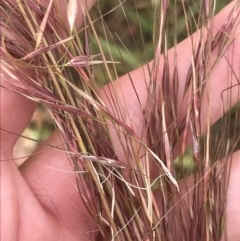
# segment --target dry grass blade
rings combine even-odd
[[[76,18],[78,10],[78,5],[77,0],[69,0],[67,8],[67,12],[68,20],[70,28],[70,32],[72,32],[74,27],[74,25]]]
[[[98,64],[108,63],[115,64],[120,62],[106,61],[105,62],[98,60],[92,60],[92,59],[97,56],[78,56],[71,59],[67,64],[66,62],[66,66],[79,66],[77,67],[89,66],[97,64]]]
[[[39,29],[39,31],[37,35],[36,45],[36,49],[38,48],[42,40],[42,36],[43,37],[46,25],[49,18],[49,15],[52,8],[53,0],[50,0],[45,14]]]
[[[55,43],[52,45],[40,48],[37,49],[23,57],[22,60],[28,60],[33,58],[38,55],[42,54],[55,48],[58,46],[63,44],[73,39],[75,37],[72,37],[74,36],[70,37],[57,43]]]

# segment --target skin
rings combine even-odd
[[[34,102],[1,87],[1,131],[0,135],[1,145],[1,240],[9,241],[16,240],[77,240],[88,241],[93,240],[97,227],[93,220],[88,213],[80,199],[71,165],[65,153],[43,144],[23,165],[18,168],[12,156],[13,148],[18,138],[29,122],[36,106]],[[227,226],[228,240],[235,241],[240,240],[240,190],[239,186],[240,178],[240,151],[233,153],[229,188],[227,195]],[[222,103],[220,97],[223,90],[227,88],[228,71],[229,67],[227,61],[223,58],[218,64],[212,74],[208,87],[211,94],[211,119],[213,124],[222,114]],[[122,104],[127,103],[126,113],[134,117],[131,119],[134,130],[140,137],[143,126],[143,118],[140,107],[127,74],[117,80],[114,84],[119,93],[123,93]],[[178,55],[180,91],[178,98],[182,102],[183,89],[190,61],[191,53],[189,49],[189,41],[185,40],[177,46]],[[147,94],[142,72],[147,70],[145,66],[130,73],[135,85],[142,104],[146,103]],[[237,77],[231,77],[231,85],[237,84],[240,78],[240,37],[235,38],[232,67]],[[214,21],[214,32],[222,25],[234,3],[231,3],[218,14]],[[62,144],[57,131],[47,140],[45,144],[57,145]],[[107,99],[109,90],[106,86],[102,91],[102,97],[110,108],[112,100]],[[232,105],[239,100],[238,88],[232,88]],[[179,182],[182,193],[187,192],[191,186],[191,177],[183,181],[188,183],[187,188]],[[179,111],[179,122],[183,117],[188,102],[184,99],[182,107]],[[173,74],[173,60],[174,54],[173,50],[169,50],[170,73]],[[8,83],[7,79],[3,77],[0,85],[11,88],[15,88]],[[82,23],[82,15],[79,10],[77,25]],[[233,53],[233,46],[229,48],[228,54]],[[199,36],[195,34],[194,38],[196,42]],[[93,1],[87,6],[91,8]],[[159,65],[160,77],[162,69]],[[239,26],[235,33],[240,31]],[[120,149],[118,156],[122,155]],[[191,144],[190,138],[187,144]],[[203,107],[208,103],[203,103]],[[6,130],[16,134],[11,134]],[[180,150],[176,149],[176,154]],[[113,139],[116,138],[113,133]]]

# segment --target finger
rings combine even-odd
[[[1,78],[1,96],[1,145],[4,150],[2,152],[8,152],[12,153],[12,149],[18,137],[23,131],[26,127],[36,107],[36,104],[29,100],[15,93],[7,90],[13,90],[17,92],[19,90],[9,83],[8,84],[9,76],[6,75]],[[78,0],[78,10],[76,18],[75,24],[78,28],[82,24],[84,16],[83,15],[83,10],[90,9],[93,5],[95,1],[93,0],[88,1]],[[65,1],[54,1],[54,14],[62,15],[63,21],[67,23],[67,7],[68,1],[64,0]],[[35,80],[35,73],[30,68],[24,68],[23,72],[26,76],[30,76]],[[11,32],[9,36],[10,29],[4,31],[4,35],[12,37]],[[50,1],[42,0],[41,3],[47,7]]]
[[[54,217],[47,213],[45,211],[41,206],[31,191],[29,187],[21,175],[14,162],[2,162],[1,165],[1,220],[5,220],[1,224],[1,229],[0,236],[1,240],[9,241],[16,240],[58,240],[60,236],[65,237],[59,224],[54,219]],[[11,232],[9,232],[9,227],[11,227]]]
[[[24,163],[20,168],[22,175],[40,204],[46,212],[51,214],[65,230],[70,230],[75,237],[81,238],[81,240],[92,240],[93,236],[97,233],[98,228],[83,203],[78,190],[76,179],[76,174],[73,170],[73,167],[64,150],[63,142],[56,131],[36,152],[33,156]],[[60,149],[53,148],[52,146],[58,147]],[[28,233],[27,226],[25,231],[25,232]]]
[[[175,230],[174,234],[173,239],[177,241],[181,241],[184,237],[180,236],[186,232],[190,235],[190,230],[196,227],[196,223],[200,221],[199,220],[201,215],[209,215],[203,211],[205,203],[203,197],[203,192],[201,188],[202,182],[204,182],[204,177],[196,185],[196,181],[193,175],[191,175],[179,181],[180,197],[177,193],[173,198],[174,202],[174,206],[168,210],[167,209],[167,214],[160,214],[163,218],[167,215],[171,215],[174,219],[173,229]],[[221,240],[225,240],[238,241],[240,238],[240,232],[239,228],[240,224],[240,191],[239,187],[240,175],[240,151],[236,151],[227,161],[229,162],[227,164],[230,169],[230,174],[229,183],[226,196],[226,215],[225,230],[223,233]],[[163,210],[162,203],[161,204],[162,197],[161,190],[156,190],[154,194],[159,207],[159,210]],[[212,200],[216,208],[218,204],[219,205],[223,205],[220,199]],[[213,221],[218,222],[217,217],[222,215],[216,211]],[[199,186],[199,192],[194,194],[194,190]],[[196,198],[200,201],[193,203],[193,199],[197,200]],[[219,171],[222,168],[219,161]],[[223,206],[215,210],[222,210]],[[197,213],[193,214],[191,208]],[[199,211],[195,210],[199,207]],[[222,179],[225,177],[222,174]],[[205,217],[202,218],[206,221]],[[221,180],[225,182],[226,180]],[[198,231],[196,229],[195,233]],[[224,235],[226,234],[227,238]],[[195,215],[198,217],[197,219]],[[204,212],[201,214],[199,213]]]
[[[240,224],[240,190],[239,186],[240,178],[240,151],[238,151],[233,155],[232,160],[232,162],[230,174],[229,185],[227,193],[227,203],[226,222],[227,220],[226,227],[228,240],[237,241],[240,239],[240,228],[239,230]]]
[[[207,115],[205,111],[206,106],[210,107],[210,113],[211,125],[223,114],[223,109],[226,111],[239,101],[240,56],[240,38],[239,34],[240,28],[239,24],[236,24],[237,27],[229,38],[234,40],[231,46],[229,47],[224,56],[217,64],[207,81],[208,83],[202,97],[200,122],[203,125],[200,131],[204,131]],[[113,89],[117,90],[123,111],[129,118],[132,126],[136,134],[141,138],[142,133],[144,133],[145,123],[145,118],[142,111],[145,110],[148,98],[148,87],[150,79],[149,69],[151,70],[154,62],[152,62],[120,78],[115,82],[113,84],[113,88],[109,85],[102,90],[102,97],[114,113],[114,103],[118,103],[115,97],[110,98],[110,92],[114,93]],[[184,90],[189,69],[190,68],[193,54],[191,50],[190,37],[176,46],[177,58],[177,62],[179,78],[178,107],[178,125],[180,126],[185,115],[189,104],[188,96],[184,97]],[[217,33],[223,24],[224,24],[236,1],[234,1],[222,10],[214,19],[213,37]],[[174,73],[175,61],[175,49],[170,49],[168,53],[169,62],[170,80],[172,81]],[[161,56],[159,70],[159,85],[162,85],[162,76],[163,72],[164,56]],[[194,46],[200,41],[200,30],[191,37]],[[174,152],[175,156],[179,155],[180,148],[176,148]],[[214,61],[217,57],[217,53],[213,52],[211,57]],[[114,142],[118,143],[117,137],[113,135]],[[221,99],[221,94],[223,93],[225,104]],[[189,138],[186,146],[190,144],[192,140]],[[239,23],[240,17],[238,16],[235,23]],[[207,102],[209,93],[210,93],[210,103]],[[118,154],[124,156],[121,149]]]
[[[1,93],[1,101],[0,105],[1,111],[1,128],[0,132],[1,152],[1,160],[3,160],[5,156],[9,156],[12,152],[14,146],[17,140],[24,130],[29,122],[31,118],[36,107],[36,103],[22,96],[16,92],[10,90],[18,91],[16,87],[9,83],[4,75],[1,79],[1,85],[0,89]]]

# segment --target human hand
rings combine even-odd
[[[35,103],[1,87],[1,112],[6,114],[10,110],[14,110],[10,115],[1,115],[1,210],[2,229],[1,236],[2,240],[12,240],[16,239],[23,240],[92,240],[96,232],[97,227],[85,208],[80,198],[72,168],[65,153],[58,149],[51,148],[62,144],[57,133],[54,134],[26,163],[18,169],[13,161],[12,150],[17,138],[23,131],[30,119],[35,108]],[[238,160],[240,159],[240,153],[238,152],[233,155],[233,166],[231,169],[231,176],[228,194],[227,215],[232,218],[228,220],[228,226],[229,240],[237,240],[240,236],[238,229],[240,222],[239,218],[240,194],[237,188],[237,184],[239,179],[240,165]],[[211,82],[212,94],[212,118],[213,122],[221,116],[221,104],[219,100],[222,91],[226,89],[227,65],[226,61],[221,61],[216,68]],[[135,113],[133,121],[134,128],[138,133],[141,130],[143,121],[138,103],[134,96],[134,91],[130,83],[128,76],[123,76],[114,85],[119,89],[124,89],[127,96],[132,96],[133,98],[127,100],[129,104],[129,111],[134,109]],[[178,54],[182,58],[178,60],[182,65],[180,72],[180,79],[182,84],[180,87],[183,92],[184,83],[190,60],[190,54],[186,50],[189,41],[185,41],[178,45]],[[132,79],[142,80],[136,83],[136,87],[143,102],[147,95],[143,83],[142,74],[142,68],[131,73]],[[239,58],[239,36],[236,40],[234,59],[234,68],[238,74]],[[230,5],[216,19],[215,25],[220,26],[229,12]],[[232,90],[232,103],[235,104],[238,98],[237,88]],[[11,88],[13,87],[2,77],[1,85]],[[170,63],[173,63],[173,51],[169,50]],[[237,83],[237,79],[233,78],[233,85]],[[183,96],[179,94],[179,100]],[[11,232],[8,231],[11,226]]]

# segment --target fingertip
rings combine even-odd
[[[2,78],[1,81],[1,85],[0,89],[1,95],[1,101],[0,105],[1,115],[1,130],[0,134],[1,146],[1,150],[7,154],[11,154],[14,146],[17,140],[27,126],[33,114],[36,107],[36,103],[25,97],[20,95],[17,88],[10,83],[6,79]]]

